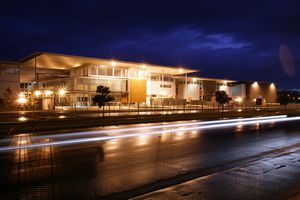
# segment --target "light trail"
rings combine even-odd
[[[286,118],[287,118],[287,115],[277,115],[273,116],[261,117],[243,118],[237,119],[217,120],[209,121],[194,122],[171,124],[154,125],[138,127],[128,128],[121,128],[106,130],[85,131],[78,132],[74,132],[55,134],[48,135],[34,136],[30,137],[34,140],[37,139],[41,139],[48,138],[46,139],[60,138],[64,138],[78,136],[87,136],[104,134],[115,133],[134,131],[144,130],[148,129],[169,128],[179,127],[184,126],[203,125],[214,124],[224,123],[239,122],[255,120],[269,119]],[[11,139],[2,139],[0,142],[6,142],[11,141]]]
[[[58,141],[39,143],[31,144],[20,146],[12,146],[0,147],[0,152],[11,151],[13,150],[24,149],[42,147],[49,146],[68,145],[72,144],[87,143],[91,142],[104,141],[113,139],[126,138],[141,136],[146,135],[159,135],[163,133],[177,133],[175,132],[179,130],[162,130],[158,131],[155,131],[143,133],[130,134],[126,134],[113,136],[107,136],[88,138],[72,139],[68,140]],[[200,126],[185,128],[180,129],[180,131],[204,130],[211,129],[226,128],[233,127],[239,125],[251,125],[259,123],[262,124],[270,123],[275,122],[287,122],[300,120],[300,117],[291,117],[289,118],[281,118],[256,120],[237,122],[223,123],[208,125]]]

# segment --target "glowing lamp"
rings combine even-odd
[[[240,103],[241,102],[244,100],[240,97],[237,97],[235,100],[235,101]]]
[[[146,69],[147,67],[144,63],[141,67],[142,69]]]
[[[19,95],[20,99],[21,97],[25,97],[24,93],[19,93],[18,97]]]
[[[49,90],[46,90],[45,93],[46,96],[48,96],[52,95],[53,92]]]
[[[17,99],[17,101],[19,104],[23,104],[27,103],[28,100],[24,97],[21,97]]]
[[[64,89],[60,89],[58,92],[58,93],[60,96],[64,96],[66,92],[66,90]]]
[[[41,91],[38,90],[34,92],[34,94],[37,98],[38,97],[42,94]]]
[[[252,85],[252,86],[257,87],[258,86],[258,82],[256,80]]]

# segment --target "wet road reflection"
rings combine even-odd
[[[21,148],[10,151],[4,151],[0,153],[1,199],[80,199],[91,199],[117,192],[128,190],[161,180],[173,177],[193,171],[204,169],[249,157],[295,144],[300,143],[299,129],[292,124],[284,124],[279,126],[275,124],[255,124],[248,125],[237,125],[229,129],[207,130],[189,130],[184,127],[159,127],[154,130],[160,130],[160,134],[144,135],[139,133],[154,131],[147,125],[136,125],[117,127],[130,129],[121,133],[115,132],[107,133],[103,135],[116,136],[122,134],[138,134],[134,137],[118,138],[112,138],[108,140],[103,140],[77,144],[44,146],[40,148]],[[21,147],[32,144],[50,142],[70,139],[66,136],[56,138],[38,137],[42,135],[26,133],[15,135],[5,142],[1,143],[2,147],[8,145]],[[75,135],[72,139],[83,137],[80,135]],[[189,129],[198,125],[189,125]],[[90,134],[87,138],[94,138]],[[106,129],[114,129],[114,126]],[[141,128],[136,130],[131,128]],[[150,124],[156,126],[159,124]]]

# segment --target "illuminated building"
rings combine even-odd
[[[105,59],[68,55],[40,52],[42,53],[35,53],[23,59],[18,63],[19,75],[18,89],[27,94],[41,99],[43,109],[52,109],[63,102],[64,106],[87,107],[93,106],[92,99],[96,92],[97,86],[101,85],[109,87],[111,91],[111,95],[115,97],[114,103],[132,103],[159,104],[169,102],[184,103],[187,101],[199,101],[203,100],[210,101],[214,99],[214,94],[216,90],[225,90],[229,96],[246,99],[256,98],[261,95],[266,98],[267,102],[274,102],[276,98],[276,88],[274,84],[270,87],[270,91],[265,91],[260,83],[255,83],[257,90],[249,88],[249,84],[232,80],[214,79],[191,76],[191,74],[199,71],[183,67],[164,66],[144,63],[129,62],[111,59]]]

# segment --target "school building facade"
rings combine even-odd
[[[156,65],[145,63],[128,62],[116,60],[58,54],[43,52],[39,52],[31,55],[18,62],[8,62],[0,61],[0,93],[3,94],[8,87],[13,88],[15,97],[19,93],[28,98],[40,98],[43,109],[52,109],[56,106],[62,105],[65,106],[88,107],[94,106],[92,102],[92,98],[96,93],[97,86],[101,85],[109,87],[111,91],[111,95],[115,98],[114,102],[123,104],[142,103],[150,106],[153,102],[161,104],[165,102],[185,103],[199,101],[214,101],[214,94],[216,90],[224,90],[234,99],[242,99],[250,101],[261,98],[264,103],[276,103],[277,91],[275,84],[271,83],[252,82],[242,82],[234,80],[216,79],[193,76],[199,70],[177,67]],[[6,74],[10,74],[10,79]]]

